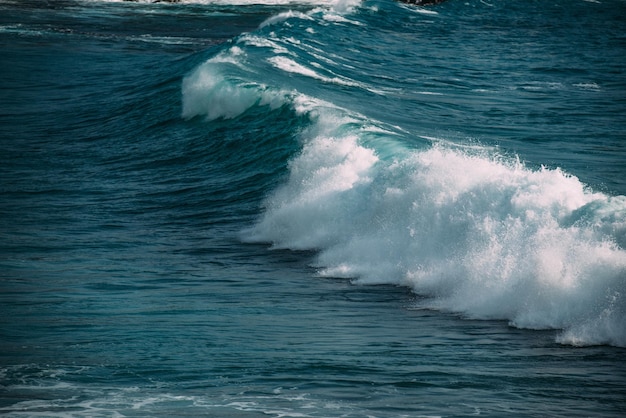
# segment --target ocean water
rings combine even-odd
[[[626,416],[626,2],[622,0],[452,0],[424,9],[387,0],[356,1],[210,0],[166,3],[82,0],[1,0],[0,9],[0,414],[12,417],[447,417],[480,416],[567,417]]]

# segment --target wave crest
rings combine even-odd
[[[319,251],[316,263],[322,276],[350,278],[360,283],[404,285],[429,299],[419,302],[430,308],[460,313],[471,318],[507,319],[513,326],[536,329],[561,329],[559,341],[572,344],[609,344],[626,346],[626,252],[623,247],[626,199],[589,191],[578,179],[557,169],[530,170],[516,160],[512,161],[483,152],[472,152],[436,146],[428,150],[406,152],[393,160],[378,158],[377,152],[362,145],[357,130],[342,136],[321,134],[306,141],[302,153],[291,162],[288,182],[266,200],[265,212],[258,224],[244,233],[248,240],[273,243],[274,248],[311,249]]]

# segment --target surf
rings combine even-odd
[[[319,276],[344,278],[360,284],[390,284],[408,287],[420,297],[419,307],[451,312],[470,318],[504,320],[519,328],[560,330],[556,341],[574,345],[609,344],[626,347],[626,279],[626,198],[597,192],[560,168],[529,167],[517,157],[480,144],[468,146],[411,132],[298,90],[297,83],[272,84],[289,73],[318,82],[360,88],[360,83],[344,78],[331,79],[299,59],[297,42],[276,35],[281,26],[325,18],[322,11],[281,15],[260,26],[272,32],[243,36],[192,71],[183,81],[183,118],[233,119],[255,108],[272,112],[282,107],[308,122],[298,135],[300,149],[289,161],[286,181],[266,196],[258,222],[240,233],[244,242],[269,243],[273,249],[311,250],[317,253],[314,265]]]
[[[607,344],[626,345],[624,298],[626,255],[624,250],[626,202],[624,196],[612,197],[590,191],[575,177],[556,169],[531,170],[515,160],[511,161],[497,155],[455,150],[438,145],[428,150],[407,152],[382,159],[376,147],[362,145],[364,135],[360,128],[340,135],[325,132],[306,140],[300,155],[290,162],[289,180],[265,201],[263,214],[258,224],[244,232],[244,239],[253,242],[270,242],[275,249],[314,250],[319,253],[315,262],[319,276],[347,278],[362,284],[391,284],[407,286],[426,299],[419,302],[421,306],[460,314],[470,318],[507,320],[512,326],[535,329],[560,329],[558,341],[574,345]]]

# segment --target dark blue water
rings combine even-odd
[[[415,417],[424,416],[623,416],[626,412],[626,21],[625,1],[455,1],[424,9],[388,1],[248,4],[244,1],[159,2],[69,1],[0,1],[0,413],[9,416]]]

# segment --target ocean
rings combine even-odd
[[[389,0],[183,0],[177,3],[82,0],[0,0],[0,415],[14,417],[626,417],[626,0],[451,0],[425,8]]]

